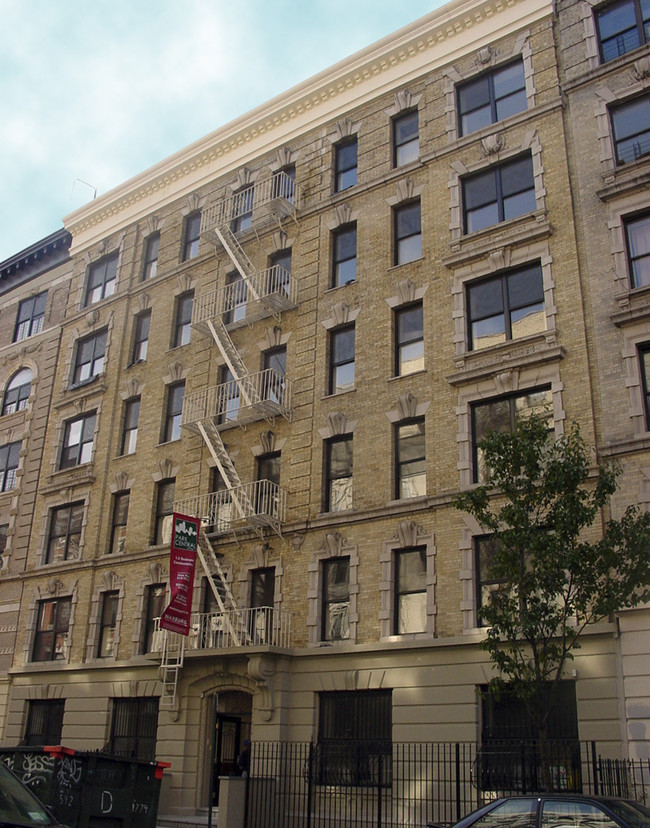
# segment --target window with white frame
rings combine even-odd
[[[347,640],[350,636],[350,625],[349,621],[350,607],[350,558],[341,556],[336,558],[325,559],[320,562],[321,568],[321,640],[326,641]]]
[[[103,258],[90,266],[88,273],[86,292],[84,304],[86,307],[112,295],[115,291],[119,253],[116,252]]]
[[[13,341],[19,341],[39,333],[42,329],[44,320],[47,298],[47,291],[19,302],[18,312],[14,334]]]
[[[80,545],[85,505],[83,501],[58,506],[50,510],[48,538],[45,559],[45,563],[55,563],[68,560],[77,560],[80,556]]]
[[[515,114],[526,110],[527,106],[523,60],[520,59],[491,69],[461,84],[457,88],[459,131],[461,135],[466,135]]]
[[[31,392],[31,385],[33,378],[33,373],[31,369],[27,368],[22,368],[13,375],[6,387],[2,408],[2,416],[27,409],[29,399]]]
[[[498,275],[466,283],[469,345],[469,350],[477,350],[546,330],[544,294],[541,263],[533,263]]]
[[[462,181],[464,232],[471,233],[536,210],[536,201],[532,157],[530,152],[503,163],[493,165],[488,168],[464,177]]]
[[[615,155],[617,166],[633,162],[644,156],[650,154],[650,95],[646,95],[624,102],[610,108],[610,113]]]
[[[77,386],[89,382],[103,372],[107,337],[107,330],[102,330],[80,339],[76,345],[75,359],[72,380],[72,385]]]
[[[59,469],[64,469],[90,462],[92,455],[94,437],[96,413],[92,411],[67,421],[64,426],[63,444],[59,464]]]

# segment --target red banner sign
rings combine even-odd
[[[170,555],[170,603],[160,617],[160,627],[184,635],[189,635],[198,537],[201,520],[174,512],[172,523],[172,537]]]

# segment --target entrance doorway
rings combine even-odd
[[[239,775],[237,760],[244,746],[244,740],[250,738],[252,703],[252,698],[249,694],[234,691],[216,694],[215,700],[214,732],[212,736],[212,753],[214,761],[212,767],[212,805],[217,806],[219,802],[219,778],[223,776],[232,776]]]

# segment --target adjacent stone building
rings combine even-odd
[[[371,724],[377,738],[396,741],[480,741],[507,725],[478,692],[491,676],[476,612],[490,585],[482,569],[489,548],[480,526],[452,507],[452,495],[482,478],[478,441],[488,427],[510,428],[523,411],[547,409],[557,435],[574,419],[601,456],[615,456],[624,464],[623,484],[613,510],[648,499],[648,272],[649,61],[643,28],[634,17],[638,41],[613,58],[609,46],[629,36],[614,30],[628,5],[641,15],[638,0],[598,7],[585,0],[456,0],[238,119],[68,216],[57,244],[71,237],[70,258],[20,284],[8,280],[0,317],[4,444],[21,446],[14,484],[0,492],[0,525],[8,527],[0,586],[6,678],[2,700],[3,744],[58,742],[81,749],[112,747],[171,762],[160,807],[168,813],[191,814],[208,804],[214,710],[222,733],[218,770],[226,772],[244,738],[272,741],[333,739],[342,716],[360,739]],[[606,756],[648,756],[648,610],[643,607],[590,630],[565,679],[561,734],[595,741]],[[156,622],[168,599],[171,512],[199,515],[214,550],[195,571],[192,626],[180,664]],[[17,340],[26,300],[36,305],[46,289],[45,324]],[[4,411],[22,369],[39,378],[19,412]]]

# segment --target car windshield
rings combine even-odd
[[[23,826],[30,826],[39,825],[48,826],[53,824],[50,815],[34,796],[5,766],[0,763],[0,825]]]
[[[650,828],[650,809],[642,804],[636,802],[616,799],[611,800],[605,800],[606,806],[617,816],[626,822],[632,828]]]

